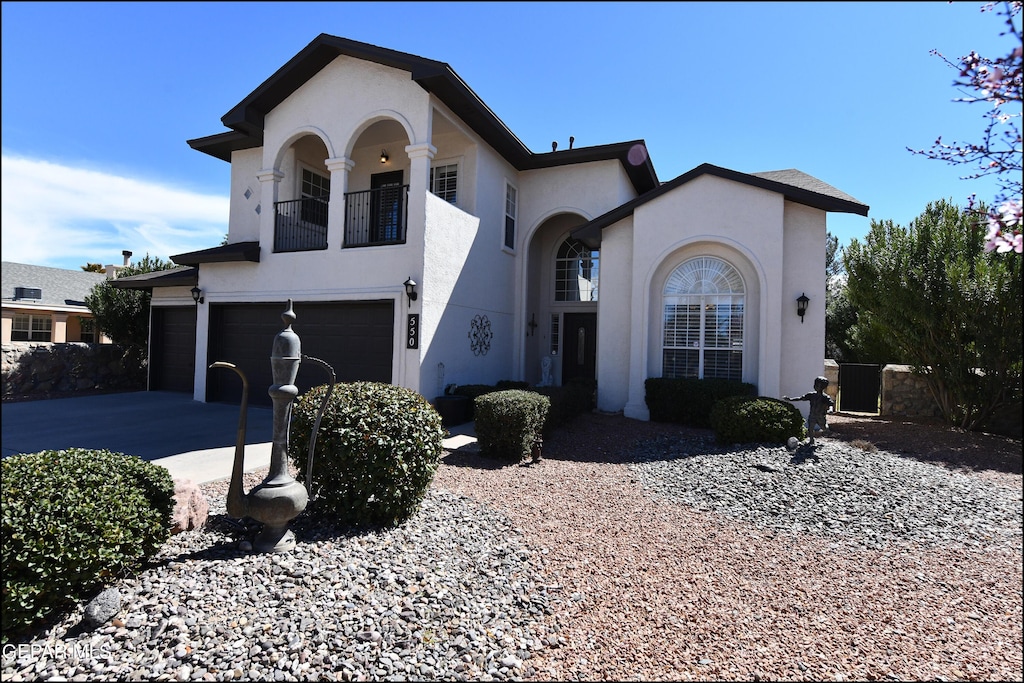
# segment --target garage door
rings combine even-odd
[[[393,326],[393,301],[294,303],[293,310],[296,316],[292,329],[300,337],[302,354],[322,359],[332,366],[339,382],[365,380],[390,383],[392,378]],[[209,363],[221,360],[233,363],[245,372],[249,383],[249,403],[270,406],[269,387],[274,383],[270,362],[274,339],[284,326],[281,316],[287,303],[269,304],[235,304],[211,305]],[[233,371],[217,368],[208,373],[207,401],[239,403],[241,398],[241,381]],[[301,363],[296,383],[300,393],[329,380],[326,371],[316,363]]]
[[[192,393],[194,386],[194,372],[196,317],[196,306],[184,307],[152,307],[151,312],[151,352],[149,385],[150,390]]]

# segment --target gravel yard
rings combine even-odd
[[[114,623],[90,634],[74,632],[81,608],[38,636],[34,644],[65,652],[90,643],[94,657],[3,656],[3,680],[186,680],[507,680],[1022,680],[1021,442],[998,437],[957,432],[934,424],[837,415],[816,449],[755,446],[721,448],[703,431],[603,415],[585,415],[547,440],[540,464],[505,467],[481,457],[473,445],[445,454],[422,510],[400,529],[358,535],[297,519],[298,549],[284,556],[242,554],[235,547],[239,532],[223,516],[223,481],[203,487],[211,498],[211,519],[206,528],[173,536],[152,568],[119,583],[126,607]]]

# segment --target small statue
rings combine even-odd
[[[545,387],[552,385],[552,374],[551,376],[552,361],[551,357],[546,355],[542,358],[541,362],[542,376],[540,386]]]
[[[835,403],[831,397],[826,394],[825,390],[829,384],[829,380],[822,375],[814,379],[814,390],[799,397],[782,396],[783,400],[794,401],[809,401],[809,413],[807,419],[807,427],[809,435],[809,443],[814,446],[815,440],[815,430],[819,429],[823,431],[828,429],[826,413],[834,410]]]

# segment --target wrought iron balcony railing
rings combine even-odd
[[[328,201],[326,197],[314,197],[275,203],[275,225],[274,252],[282,252],[321,250],[327,248]]]
[[[391,244],[400,244],[405,242],[406,236],[409,185],[395,185],[365,191],[346,193],[345,198],[345,232],[343,246],[347,248]]]

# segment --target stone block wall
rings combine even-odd
[[[909,365],[887,364],[882,369],[881,401],[880,414],[884,416],[917,417],[941,417],[941,412],[923,377],[915,374]]]
[[[13,342],[2,345],[2,372],[3,396],[11,396],[101,390],[135,390],[146,389],[145,370],[127,365],[123,362],[124,351],[122,347],[112,344],[29,342]]]

